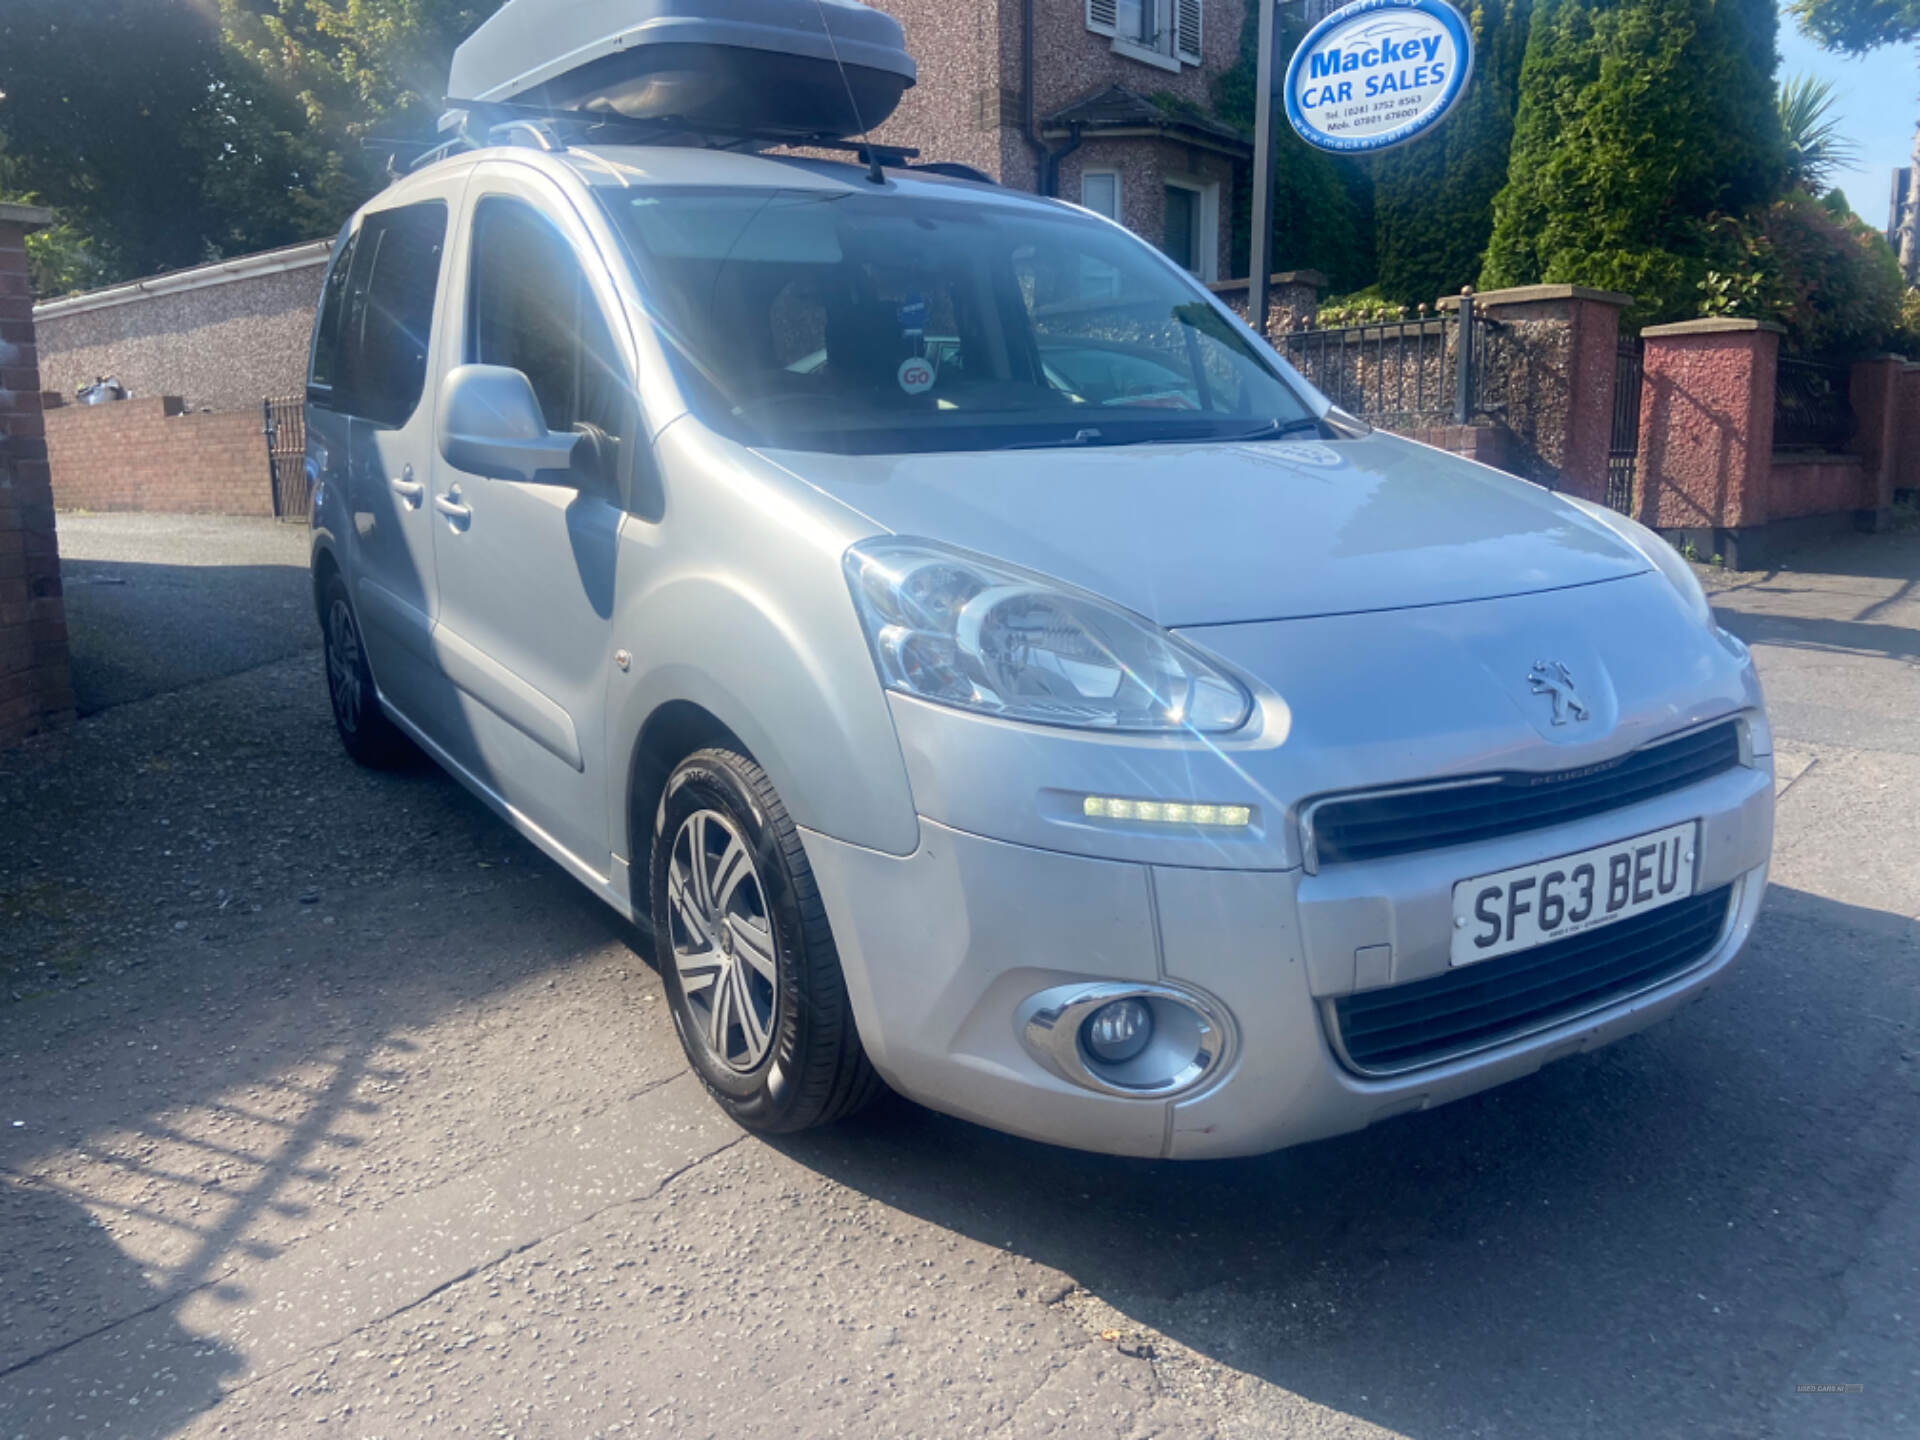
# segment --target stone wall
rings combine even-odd
[[[30,286],[24,244],[26,234],[51,222],[51,213],[37,207],[0,203],[0,744],[11,743],[71,717],[74,710],[53,504],[50,495]]]
[[[271,516],[274,512],[270,469],[260,410],[184,414],[181,397],[146,396],[95,406],[64,405],[46,412],[47,447],[52,469],[52,500],[61,509]]]
[[[317,242],[45,303],[36,309],[43,386],[67,396],[99,376],[114,375],[136,396],[178,396],[190,410],[256,411],[262,399],[303,393],[312,321],[331,242]]]
[[[1313,269],[1270,274],[1264,334],[1277,345],[1283,336],[1311,324],[1317,314],[1319,293],[1327,286],[1327,276]],[[1212,283],[1208,288],[1245,321],[1250,301],[1250,280],[1243,278]]]

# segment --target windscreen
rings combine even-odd
[[[1113,225],[1067,211],[886,194],[765,190],[675,188],[600,193],[631,251],[640,281],[703,419],[749,443],[850,454],[1244,439],[1313,427],[1312,411],[1253,342],[1221,316],[1200,287],[1143,244]]]

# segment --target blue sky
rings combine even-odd
[[[1909,161],[1916,122],[1920,120],[1920,50],[1912,46],[1886,46],[1856,60],[1825,51],[1802,33],[1793,17],[1782,8],[1779,19],[1780,79],[1808,73],[1832,80],[1838,95],[1836,108],[1842,133],[1861,149],[1858,165],[1835,176],[1855,212],[1878,229],[1887,224],[1892,169]]]

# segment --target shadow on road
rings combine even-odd
[[[1917,1116],[1910,1070],[1920,926],[1792,891],[1774,891],[1747,956],[1722,988],[1672,1021],[1609,1050],[1563,1062],[1505,1089],[1353,1135],[1251,1160],[1189,1164],[1120,1161],[1013,1140],[894,1101],[870,1120],[780,1144],[790,1157],[906,1212],[1053,1266],[1126,1316],[1228,1366],[1409,1436],[1622,1434],[1755,1435],[1792,1381],[1911,1385],[1907,1375],[1801,1375],[1794,1363],[1846,1304],[1839,1278],[1886,1199]]]
[[[1865,621],[1792,616],[1722,610],[1715,613],[1722,625],[1750,645],[1767,645],[1838,652],[1906,661],[1920,660],[1920,632],[1910,627]]]
[[[240,671],[318,646],[320,637],[306,568],[276,565],[179,565],[67,559],[61,567],[76,700],[82,715]]]

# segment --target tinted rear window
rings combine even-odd
[[[398,426],[416,410],[424,388],[447,220],[446,204],[435,200],[368,215],[363,222],[354,249],[338,341],[333,406],[382,425]]]

